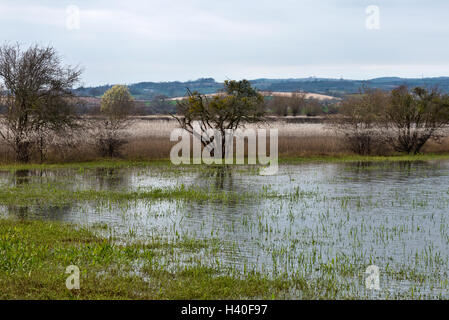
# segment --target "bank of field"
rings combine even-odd
[[[259,166],[175,166],[166,161],[109,161],[44,165],[9,165],[0,167],[0,297],[16,299],[198,299],[362,299],[425,299],[448,298],[449,242],[447,213],[449,208],[449,158],[444,155],[422,155],[417,157],[363,157],[355,156],[282,159],[278,174],[270,177],[259,176]],[[380,291],[365,288],[366,272],[369,265],[378,265],[380,272]],[[68,290],[65,285],[69,264],[80,267],[80,290]]]

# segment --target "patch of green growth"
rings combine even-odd
[[[45,183],[30,183],[12,186],[3,186],[0,190],[0,204],[9,205],[22,206],[37,205],[43,203],[50,203],[54,206],[88,201],[107,202],[115,203],[141,200],[146,201],[166,199],[167,200],[178,200],[202,202],[218,202],[222,203],[235,202],[257,197],[258,195],[247,192],[238,192],[219,190],[214,191],[182,186],[171,188],[141,188],[137,190],[98,190],[94,189],[82,190],[72,190],[66,185],[62,183],[50,182]],[[272,194],[268,192],[258,196],[273,197],[278,195]]]
[[[76,229],[71,226],[52,222],[0,220],[0,299],[226,299],[282,296],[282,291],[288,291],[288,283],[284,280],[270,280],[256,274],[241,278],[228,274],[220,274],[219,270],[199,264],[181,267],[170,270],[157,261],[170,255],[174,247],[184,250],[193,250],[211,245],[207,241],[185,240],[171,244],[157,239],[145,244],[137,243],[124,246],[115,244],[112,239],[104,239],[97,237],[86,229]],[[68,290],[64,284],[68,275],[65,271],[68,265],[74,265],[80,268],[80,290]],[[136,263],[141,266],[140,271],[136,273]]]
[[[199,239],[183,237],[171,241],[158,238],[149,238],[142,242],[119,244],[112,238],[100,238],[87,229],[59,223],[38,221],[0,220],[0,299],[260,299],[335,299],[374,298],[359,288],[364,281],[363,271],[353,256],[339,256],[315,267],[313,277],[310,271],[304,272],[300,270],[291,274],[272,274],[260,273],[250,269],[242,272],[225,268],[208,256],[208,252],[216,254],[223,245],[218,239]],[[80,268],[80,290],[68,290],[65,285],[68,275],[65,271],[70,264]],[[418,273],[412,273],[408,270],[396,270],[389,268],[387,273],[398,278],[422,281],[423,276]],[[400,295],[394,295],[388,298],[420,298],[411,291]],[[303,263],[304,270],[308,270],[312,263],[305,254]],[[183,255],[194,255],[199,253],[199,258],[186,261],[182,259]]]
[[[140,279],[130,276],[124,276],[110,277],[107,281],[97,276],[99,272],[107,268],[110,274],[117,274],[122,269],[128,267],[129,257],[133,256],[129,250],[118,250],[111,242],[96,237],[85,229],[75,229],[69,226],[46,222],[34,221],[30,222],[22,221],[0,220],[0,285],[2,289],[0,293],[0,298],[5,299],[67,299],[88,297],[96,299],[107,298],[127,298],[138,297],[129,289],[129,286],[141,287],[144,285]],[[84,291],[69,291],[65,285],[66,274],[65,270],[68,265],[75,265],[80,268],[83,280]]]
[[[33,164],[35,163],[24,164],[16,163],[4,164],[0,164],[0,170],[17,171],[15,170],[48,169],[84,169],[107,168],[117,169],[122,168],[129,168],[159,166],[168,166],[172,169],[182,167],[204,167],[209,168],[218,166],[216,164],[212,165],[185,164],[179,165],[173,165],[169,159],[135,160],[104,159],[95,161],[81,162],[53,163]],[[296,164],[312,162],[380,162],[417,161],[449,160],[449,154],[421,154],[417,155],[404,155],[382,156],[340,155],[342,156],[315,156],[293,157],[279,157],[279,163],[284,164]],[[229,165],[232,167],[239,167],[239,165]]]
[[[126,160],[122,160],[112,159],[108,160],[103,159],[103,160],[90,161],[86,162],[78,162],[56,163],[44,163],[40,164],[32,163],[25,164],[21,163],[4,164],[0,165],[0,170],[14,171],[21,170],[40,170],[49,169],[90,169],[101,168],[110,169],[129,168],[133,168],[153,166],[162,166],[172,165],[169,159],[141,161]]]
[[[331,156],[322,156],[300,157],[285,157],[279,159],[279,163],[284,164],[295,164],[315,162],[335,163],[354,162],[403,162],[424,161],[428,161],[449,160],[449,154],[420,154],[418,155],[405,155],[383,156],[369,156],[353,155]]]

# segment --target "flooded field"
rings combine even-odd
[[[161,239],[168,242],[183,241],[187,242],[202,241],[207,244],[199,249],[187,252],[179,249],[159,263],[169,270],[189,265],[207,266],[221,273],[231,273],[241,277],[256,273],[271,278],[300,279],[305,282],[292,288],[286,298],[302,298],[301,288],[312,282],[323,290],[331,287],[333,297],[376,298],[449,298],[449,161],[421,162],[313,163],[281,165],[276,176],[259,176],[257,167],[245,166],[222,167],[153,165],[145,167],[25,170],[0,172],[0,209],[3,216],[15,219],[37,219],[68,222],[87,227],[120,243]],[[378,266],[380,274],[380,290],[373,290],[365,288],[366,270],[369,265]]]

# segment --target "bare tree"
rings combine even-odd
[[[6,89],[2,97],[5,107],[5,113],[1,119],[2,125],[0,135],[14,150],[17,161],[28,162],[30,158],[32,147],[36,146],[40,152],[42,160],[45,146],[45,139],[48,132],[61,132],[76,125],[76,117],[73,111],[73,104],[75,97],[72,92],[72,88],[79,80],[81,73],[80,68],[63,67],[59,57],[52,47],[31,46],[24,52],[19,45],[3,45],[0,49],[0,77]]]
[[[305,93],[304,93],[297,91],[298,92],[293,92],[289,101],[289,105],[292,115],[295,116],[301,113],[305,106],[306,101],[305,97]]]
[[[290,111],[293,116],[300,114],[304,108],[306,104],[305,93],[297,91],[292,93],[287,92],[280,96],[271,96],[271,99],[268,101],[267,106],[273,113],[279,116],[287,116]]]
[[[321,102],[317,99],[314,99],[313,98],[305,100],[304,105],[304,110],[305,114],[309,117],[316,116],[324,113],[323,110],[323,106]]]
[[[389,135],[385,138],[396,151],[417,154],[429,139],[439,141],[444,135],[442,129],[449,124],[449,99],[448,95],[443,95],[436,89],[426,89],[417,87],[410,92],[405,85],[391,91],[391,103],[387,104],[384,115],[385,115],[384,124],[385,128],[393,131],[393,135]]]
[[[272,96],[268,103],[268,107],[270,108],[272,112],[279,116],[287,116],[288,114],[289,101],[290,99],[289,97],[277,96]]]
[[[378,126],[382,115],[382,111],[386,103],[388,103],[388,95],[380,90],[372,90],[366,89],[358,95],[348,97],[342,101],[339,111],[339,115],[331,118],[331,123],[335,126],[337,131],[343,134],[347,143],[352,151],[359,154],[366,155],[371,153],[375,144],[380,141],[380,131]]]

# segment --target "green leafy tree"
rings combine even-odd
[[[133,113],[134,104],[134,100],[129,91],[126,85],[116,85],[106,91],[101,100],[101,105],[100,109],[103,115],[107,117],[109,121],[117,121],[121,119],[126,118]]]
[[[130,115],[134,114],[134,100],[126,86],[122,85],[116,85],[106,91],[101,100],[99,131],[95,133],[97,146],[102,156],[112,157],[120,155],[120,148],[127,143],[127,138],[124,130],[128,126],[130,121],[129,119]]]
[[[265,114],[264,100],[262,95],[257,92],[251,85],[249,81],[245,80],[238,81],[232,80],[226,80],[222,91],[217,95],[210,98],[195,91],[188,90],[188,98],[182,101],[178,102],[178,116],[174,116],[182,128],[186,130],[199,139],[204,146],[208,145],[209,141],[213,142],[214,136],[209,137],[208,141],[204,140],[203,136],[210,129],[218,130],[221,134],[222,159],[225,157],[225,133],[227,129],[234,130],[238,128],[245,123],[254,123],[262,120]],[[199,124],[200,132],[195,132],[194,125],[195,122]]]

